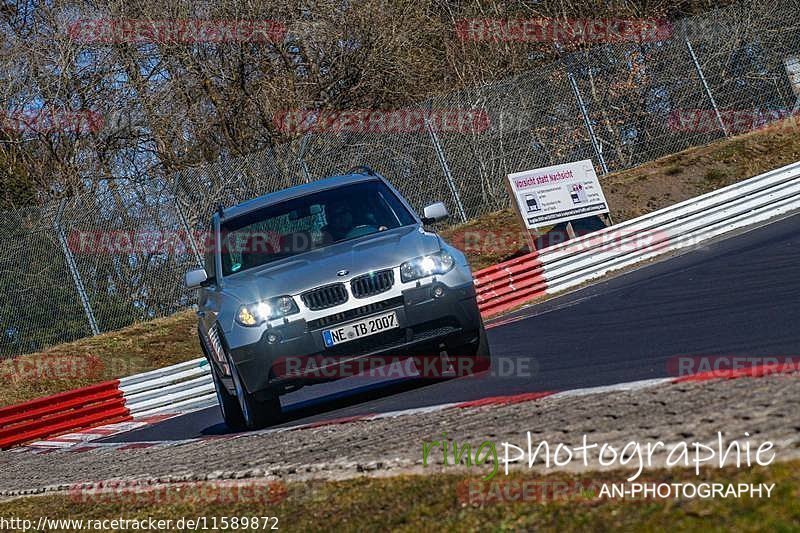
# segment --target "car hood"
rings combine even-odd
[[[394,229],[314,250],[259,267],[225,278],[225,292],[237,298],[243,303],[250,303],[262,299],[287,294],[294,295],[315,287],[344,280],[371,271],[395,267],[410,259],[439,251],[441,244],[436,234],[426,232],[418,225]],[[345,276],[337,276],[338,271],[349,271]]]

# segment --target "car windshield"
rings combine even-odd
[[[382,181],[374,180],[339,187],[281,202],[229,220],[222,225],[222,265],[224,275],[230,275],[325,246],[415,223],[414,218],[391,190]]]

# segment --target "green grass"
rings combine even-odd
[[[0,503],[0,516],[36,519],[42,515],[52,518],[172,518],[206,516],[278,516],[280,529],[288,531],[334,530],[339,531],[507,531],[528,530],[555,531],[662,531],[666,530],[743,531],[796,531],[800,525],[800,506],[797,501],[800,484],[800,460],[765,467],[701,471],[699,478],[691,469],[644,472],[642,479],[651,482],[776,483],[770,498],[645,500],[597,499],[590,493],[576,493],[564,499],[542,501],[535,498],[507,502],[471,503],[464,497],[463,484],[475,479],[461,475],[441,474],[354,479],[343,481],[313,481],[289,484],[281,491],[272,488],[268,495],[245,501],[231,501],[231,492],[219,491],[221,501],[214,501],[216,493],[188,488],[155,496],[128,499],[121,497],[84,501],[72,495],[29,497]],[[495,477],[503,482],[621,483],[627,474],[619,472],[587,473],[576,476],[561,472],[544,477],[523,473]]]
[[[40,353],[24,355],[11,360],[0,361],[0,374],[3,378],[3,385],[0,389],[0,406],[14,404],[41,397],[159,368],[202,356],[197,339],[195,312],[184,311],[163,319],[140,323],[120,330],[53,347]]]

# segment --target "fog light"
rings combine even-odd
[[[432,294],[434,298],[440,298],[445,295],[443,294],[445,293],[444,288],[440,285],[438,285],[433,288]]]
[[[269,334],[267,337],[268,342],[271,344],[278,342],[278,336],[275,334]]]

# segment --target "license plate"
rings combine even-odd
[[[323,330],[323,338],[326,346],[329,347],[361,338],[399,327],[395,311],[370,317],[359,321],[346,324],[330,330]]]

